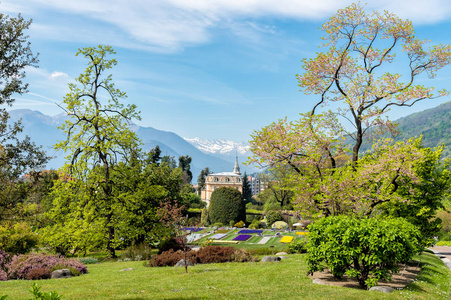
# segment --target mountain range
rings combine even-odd
[[[131,127],[137,134],[143,143],[142,149],[146,152],[158,145],[162,151],[161,155],[173,156],[177,162],[179,157],[183,155],[189,155],[192,159],[191,166],[191,170],[193,174],[193,183],[197,182],[197,177],[202,169],[207,167],[214,172],[221,172],[232,171],[235,160],[235,155],[228,155],[227,153],[219,151],[219,154],[199,149],[188,141],[173,132],[162,131],[151,127],[143,127],[135,125]],[[26,109],[10,110],[10,117],[12,122],[21,119],[24,130],[21,134],[23,136],[28,135],[37,145],[41,145],[48,155],[53,157],[47,165],[47,168],[57,169],[64,164],[64,153],[57,152],[53,149],[53,145],[58,141],[65,139],[65,133],[61,130],[56,128],[63,123],[67,116],[63,114],[52,116],[45,115],[38,111]],[[241,164],[241,171],[252,172],[252,169]],[[240,151],[239,161],[242,163],[246,160],[243,155],[245,152]],[[231,144],[224,141],[225,144]]]
[[[240,163],[245,162],[250,154],[248,144],[243,142],[239,143],[220,139],[208,140],[197,138],[183,138],[172,132],[163,131],[150,127],[143,127],[135,125],[131,127],[143,142],[143,151],[148,151],[158,145],[162,151],[162,155],[173,156],[177,162],[179,155],[189,155],[192,159],[191,167],[193,175],[193,184],[201,170],[207,167],[213,172],[220,172],[231,171],[237,156]],[[445,143],[444,157],[451,157],[451,102],[446,102],[434,108],[415,113],[397,120],[400,133],[394,140],[402,140],[422,135],[424,146],[435,147]],[[64,154],[55,151],[52,146],[59,140],[65,140],[65,134],[56,128],[68,117],[63,114],[51,117],[40,112],[27,109],[10,110],[11,121],[21,120],[24,127],[23,135],[27,135],[45,150],[53,158],[46,167],[56,169],[64,164]],[[240,164],[242,172],[253,173],[258,169]]]

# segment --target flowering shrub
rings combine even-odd
[[[50,275],[53,268],[63,268],[70,269],[73,274],[74,275],[87,273],[87,267],[79,261],[75,259],[68,259],[59,255],[48,255],[44,253],[39,254],[35,253],[31,253],[26,255],[15,255],[12,259],[6,266],[8,277],[10,279],[26,279],[30,276],[37,276],[38,273],[43,275],[43,271],[32,271],[38,269],[46,270]]]
[[[237,233],[242,234],[256,234],[256,233],[258,234],[263,232],[263,230],[256,230],[248,229],[244,229],[242,230],[241,230]]]
[[[252,235],[238,235],[238,236],[233,239],[233,240],[238,241],[246,241],[252,237]]]
[[[283,236],[281,240],[280,239],[280,243],[291,243],[294,237],[292,236]]]

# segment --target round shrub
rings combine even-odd
[[[242,196],[241,192],[236,189],[229,187],[222,187],[213,191],[211,198],[209,210],[209,219],[211,223],[215,223],[219,222],[225,224],[229,224],[231,221],[238,222],[246,219],[245,205]]]
[[[366,289],[377,284],[380,279],[390,280],[393,273],[398,272],[398,265],[408,261],[421,250],[421,234],[416,227],[403,218],[383,219],[373,218],[361,219],[345,216],[335,216],[322,219],[309,226],[309,242],[307,246],[307,255],[308,271],[311,275],[316,271],[322,271],[325,263],[335,277],[340,278],[346,273],[349,277],[356,277],[360,285]]]
[[[282,214],[277,210],[271,210],[266,213],[266,218],[268,226],[272,225],[274,222],[279,221],[283,221]]]
[[[272,228],[279,229],[286,229],[288,225],[286,222],[282,221],[277,221],[272,224]]]

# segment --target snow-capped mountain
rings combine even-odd
[[[211,140],[201,139],[196,137],[191,139],[189,138],[183,138],[187,141],[193,145],[197,148],[205,153],[218,154],[229,156],[234,156],[237,154],[240,156],[246,154],[249,150],[249,144],[242,142],[236,142],[225,140]]]

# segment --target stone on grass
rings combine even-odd
[[[128,268],[120,270],[120,272],[127,271],[131,271],[135,269],[132,268]]]
[[[280,255],[282,256],[285,255],[289,254],[285,252],[284,252],[281,252],[274,254],[278,256]]]
[[[185,267],[185,261],[186,260],[182,259],[174,266],[177,267]],[[188,259],[187,262],[187,266],[193,266],[193,265]]]
[[[370,288],[369,291],[378,291],[386,293],[392,293],[394,290],[394,288],[387,286],[374,286]]]
[[[329,284],[325,281],[321,279],[317,278],[315,280],[314,278],[312,282],[315,284],[323,285],[327,285]]]
[[[281,257],[265,256],[261,259],[261,262],[277,262],[281,260]]]
[[[51,277],[53,279],[64,278],[68,278],[73,277],[70,270],[68,269],[59,269],[61,270],[56,270],[52,272]]]

